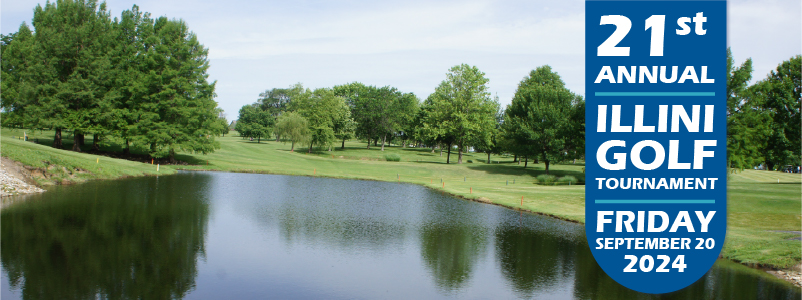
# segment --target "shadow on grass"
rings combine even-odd
[[[545,169],[541,166],[532,167],[532,166],[525,168],[523,166],[504,164],[485,164],[483,165],[478,165],[468,166],[468,168],[477,171],[482,171],[489,174],[504,175],[512,175],[517,176],[524,175],[528,175],[532,177],[536,177],[542,174],[546,174]],[[581,171],[561,170],[555,170],[551,169],[548,174],[560,177],[570,175],[584,181],[584,175]]]
[[[444,161],[440,162],[442,161],[406,161],[409,162],[415,163],[428,164],[446,164],[446,162]],[[455,164],[457,163],[453,163],[451,164]]]

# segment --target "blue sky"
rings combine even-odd
[[[519,81],[532,69],[547,64],[560,74],[570,90],[584,94],[584,1],[395,1],[159,1],[107,1],[113,17],[136,4],[145,12],[185,20],[204,45],[210,49],[210,80],[217,80],[217,102],[226,112],[229,120],[235,119],[239,108],[256,100],[260,92],[275,87],[284,87],[299,82],[310,88],[326,87],[355,81],[378,86],[390,85],[425,99],[444,78],[449,67],[462,63],[476,65],[490,79],[489,88],[504,106],[510,102]],[[802,52],[802,3],[798,0],[731,0],[729,4],[729,43],[738,64],[750,56],[753,60],[756,80],[762,79],[782,61]],[[15,32],[23,21],[29,24],[36,4],[45,2],[32,0],[0,0],[0,31],[4,34]]]

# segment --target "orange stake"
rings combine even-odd
[[[521,198],[521,207],[523,204],[523,195]]]
[[[316,175],[316,167],[314,170],[314,175]]]
[[[470,193],[472,194],[472,186],[470,189]]]
[[[443,189],[444,187],[444,182],[442,183],[443,185]]]

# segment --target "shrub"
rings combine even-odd
[[[385,160],[388,161],[393,161],[397,162],[401,160],[401,159],[400,155],[396,154],[389,154],[385,155]]]
[[[467,163],[473,163],[473,160],[467,160]]]
[[[578,181],[576,177],[570,175],[566,175],[566,176],[559,178],[557,181],[562,184],[573,185],[575,185]]]
[[[540,184],[551,184],[556,180],[556,176],[552,175],[541,174],[536,177],[537,182]]]

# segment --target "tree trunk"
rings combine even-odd
[[[99,134],[95,133],[93,135],[93,143],[92,150],[95,151],[99,151],[99,146],[100,138]]]
[[[544,160],[545,168],[545,172],[548,176],[549,172],[549,168],[550,162],[549,160]]]
[[[439,156],[442,157],[442,151],[443,153],[442,149],[443,150],[442,144],[438,143],[439,152]]]
[[[528,164],[528,156],[526,156],[524,157],[525,163],[524,168],[526,168]]]
[[[458,164],[462,164],[463,147],[464,146],[459,145],[458,148]]]
[[[177,162],[177,160],[175,158],[175,151],[174,149],[170,149],[169,154],[169,163],[174,164],[178,163]]]
[[[447,164],[451,163],[450,162],[451,145],[452,144],[448,144],[447,157]]]
[[[367,143],[367,148],[369,151],[371,144],[371,140],[369,139]]]
[[[386,135],[385,133],[382,139],[381,150],[382,151],[384,151],[384,148],[386,140]]]
[[[125,139],[125,148],[123,150],[123,154],[130,154],[130,149],[129,140],[127,139]]]
[[[488,162],[486,163],[490,164],[491,162],[491,154],[490,152],[486,153],[488,154],[488,158],[487,160]]]
[[[310,155],[313,147],[313,143],[310,143],[309,150],[308,148],[308,153],[310,153]]]
[[[431,153],[434,153],[436,149],[436,145],[433,144],[431,147],[432,149]]]
[[[291,152],[294,152],[294,146],[295,142],[293,140],[291,143]]]
[[[344,150],[344,147],[345,137],[342,141],[341,149]]]
[[[260,143],[261,136],[258,136],[257,139],[257,143]]]
[[[80,143],[81,138],[81,134],[73,132],[73,141],[74,141],[72,149],[74,151],[81,152],[81,147],[80,149],[81,141]]]
[[[534,158],[533,159],[533,163],[535,164],[539,163],[539,159],[536,157]]]
[[[53,147],[59,149],[63,148],[62,147],[62,130],[60,129],[55,129],[55,134],[53,143]]]
[[[516,153],[514,156],[514,162],[518,162],[518,157]]]
[[[374,146],[378,146],[378,138],[375,138],[373,141]]]

